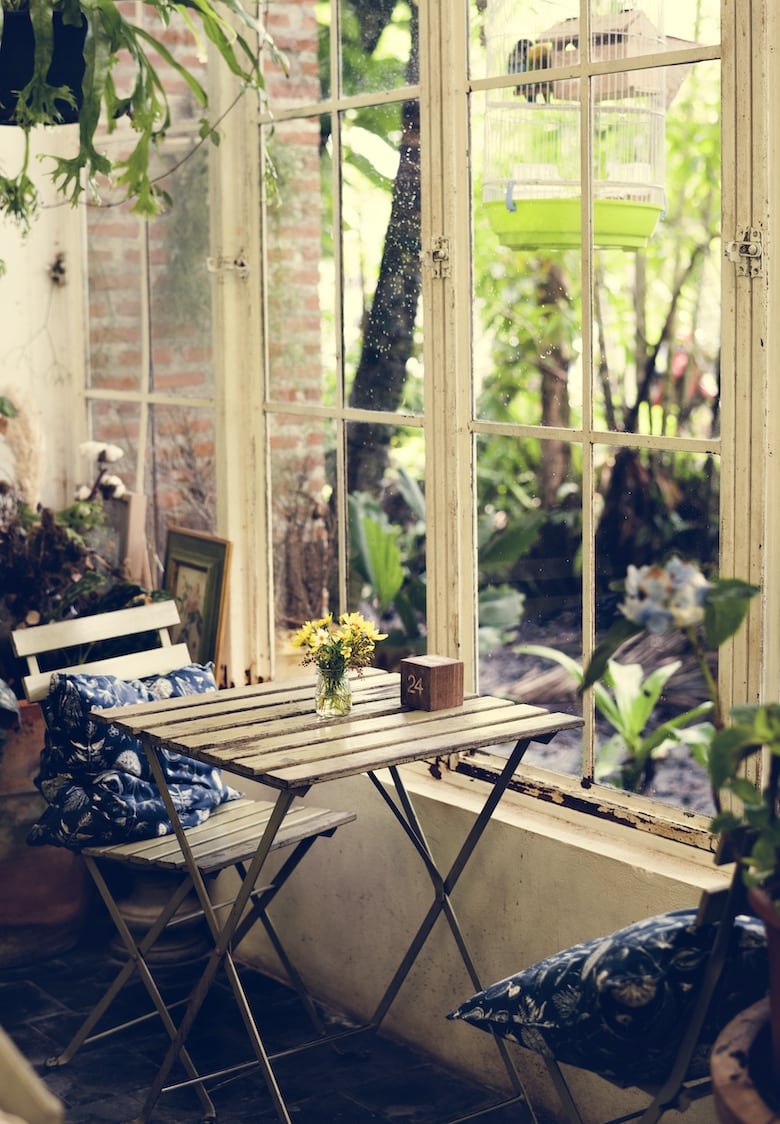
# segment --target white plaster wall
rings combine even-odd
[[[483,986],[500,979],[546,955],[656,913],[697,904],[702,887],[720,884],[724,877],[709,855],[666,842],[654,847],[645,835],[545,808],[511,794],[504,799],[452,896]],[[286,943],[315,994],[361,1022],[370,1017],[432,900],[431,884],[416,853],[367,779],[361,777],[316,787],[307,802],[357,811],[358,821],[341,829],[331,841],[318,843],[274,905]],[[498,1088],[506,1088],[506,1075],[490,1037],[467,1025],[448,1021],[445,1014],[474,991],[445,922],[440,920],[383,1024],[383,1031],[413,1043],[445,1064]],[[404,770],[435,856],[446,867],[459,849],[486,789],[484,781],[435,781],[419,766]],[[581,1071],[568,1072],[584,1120],[594,1124],[632,1109],[643,1100]],[[556,1119],[558,1104],[543,1066],[535,1054],[510,1047],[536,1105]],[[256,933],[241,946],[241,957],[275,972],[273,954]],[[712,1105],[706,1100],[684,1115],[688,1124],[706,1124],[712,1120]]]
[[[47,170],[47,162],[37,160],[36,153],[58,152],[66,156],[73,150],[77,126],[39,129],[32,137],[33,151],[29,173],[40,189],[43,205],[28,237],[24,239],[15,224],[4,217],[0,218],[0,259],[5,260],[6,272],[0,279],[0,392],[23,404],[40,439],[40,495],[28,498],[61,508],[70,499],[79,468],[77,448],[85,430],[81,411],[75,408],[75,388],[80,384],[85,356],[85,299],[82,212],[57,199]],[[0,166],[8,175],[21,165],[24,138],[17,128],[0,126]],[[48,274],[58,254],[64,254],[64,284],[55,285]]]

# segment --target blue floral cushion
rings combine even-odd
[[[695,926],[695,910],[682,910],[646,919],[600,939],[587,941],[549,957],[471,997],[447,1017],[460,1019],[564,1063],[590,1070],[619,1085],[651,1089],[662,1081],[675,1057],[695,999],[716,930],[715,925]],[[719,1031],[736,1013],[765,995],[768,969],[764,928],[758,919],[741,916],[736,919],[727,961],[687,1076],[689,1080],[706,1075],[710,1050]]]
[[[53,674],[50,693],[41,705],[48,728],[36,783],[48,805],[28,835],[29,844],[51,844],[78,850],[85,846],[117,843],[170,834],[173,830],[142,745],[138,740],[90,717],[91,711],[217,690],[211,667],[193,664],[165,675],[127,681],[108,675]],[[219,770],[175,753],[162,751],[161,761],[172,796],[186,828],[203,822],[214,808],[239,794],[224,783]]]

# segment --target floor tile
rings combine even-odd
[[[81,1049],[69,1064],[51,1069],[45,1063],[64,1049],[88,1012],[116,974],[117,967],[97,939],[53,960],[0,972],[0,1022],[66,1108],[66,1124],[129,1124],[136,1117],[170,1040],[157,1017]],[[337,1045],[320,1043],[300,1054],[279,1056],[273,1066],[295,1124],[439,1124],[496,1102],[493,1092],[461,1079],[411,1049],[364,1030],[343,1038]],[[196,1067],[202,1072],[252,1056],[226,980],[218,980],[206,1001],[188,1044]],[[295,1044],[316,1038],[316,1032],[295,992],[251,969],[241,969],[243,984],[258,1008],[258,1018],[271,1051],[284,1051]],[[221,1124],[279,1124],[261,1074],[254,1067],[238,1076],[220,1079],[209,1089]],[[193,1088],[181,1088],[163,1096],[153,1112],[152,1124],[195,1124],[204,1118]],[[109,1012],[109,1025],[151,1009],[145,988],[136,980],[124,989]],[[193,977],[167,970],[159,974],[158,983],[167,1000],[186,994]],[[523,1124],[524,1114],[517,1106],[481,1118],[488,1124]],[[329,1029],[354,1030],[333,1011],[320,1011]],[[183,1079],[184,1071],[177,1068],[176,1079]]]

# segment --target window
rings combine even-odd
[[[212,160],[211,249],[206,249],[203,167],[194,157],[175,172],[193,185],[169,217],[145,232],[122,266],[104,260],[104,240],[90,239],[91,277],[104,279],[92,319],[90,400],[96,424],[135,448],[143,487],[193,527],[201,517],[237,544],[231,612],[232,680],[303,671],[287,640],[304,618],[365,606],[391,635],[378,654],[388,663],[425,648],[464,659],[468,685],[570,710],[581,704],[555,651],[581,663],[616,612],[613,584],[627,568],[676,552],[765,586],[766,595],[720,664],[727,699],[758,698],[775,663],[763,661],[766,614],[777,593],[764,551],[768,467],[765,261],[755,278],[733,241],[766,225],[766,127],[751,108],[765,103],[761,3],[739,13],[720,0],[640,0],[630,8],[610,0],[439,0],[378,5],[371,0],[266,0],[262,16],[287,66],[267,56],[268,108],[244,100],[224,119],[225,140]],[[586,701],[584,740],[534,749],[516,782],[525,790],[693,841],[701,837],[710,811],[703,774],[684,747],[632,774],[609,759],[610,730]],[[664,687],[659,715],[700,697],[695,677],[677,672]],[[646,672],[684,654],[654,647],[631,654]],[[228,78],[214,75],[218,106],[233,104]],[[126,339],[121,329],[141,308],[142,338]],[[129,297],[117,285],[137,269],[143,277]],[[208,296],[207,251],[215,271]]]
[[[567,710],[579,703],[558,663],[537,653],[541,645],[582,661],[617,609],[613,584],[627,569],[677,552],[713,570],[761,580],[736,531],[745,517],[734,484],[750,467],[734,434],[751,420],[739,417],[734,305],[749,297],[722,247],[734,228],[734,182],[721,176],[721,161],[735,146],[720,108],[748,95],[721,71],[722,45],[732,43],[734,14],[715,0],[644,0],[628,10],[610,0],[551,0],[391,6],[391,12],[357,0],[306,5],[278,0],[267,7],[269,29],[291,60],[288,78],[277,76],[261,138],[279,189],[266,205],[268,378],[267,394],[276,643],[306,616],[368,602],[390,627],[393,658],[427,640],[429,649],[463,657],[472,683],[550,705],[552,687]],[[594,797],[635,821],[665,820],[704,825],[709,808],[704,775],[683,745],[665,761],[649,760],[633,773],[608,760],[609,729],[586,707],[585,743],[535,754],[523,784],[537,791],[558,786],[577,807]],[[758,690],[758,662],[729,655],[723,674],[735,698]],[[658,703],[667,713],[701,694],[694,677],[677,674]],[[635,653],[646,672],[681,655],[673,648]]]
[[[720,3],[667,4],[649,0],[628,7],[610,2],[520,4],[490,0],[484,11],[472,10],[471,125],[473,164],[475,433],[480,574],[502,604],[521,591],[519,629],[496,631],[481,660],[482,682],[512,688],[530,703],[581,706],[568,660],[580,666],[618,612],[619,584],[629,566],[661,561],[673,553],[718,572],[723,453],[721,429],[721,279],[721,128]],[[624,707],[622,728],[594,711],[588,695],[584,752],[577,745],[534,748],[527,761],[577,778],[578,785],[637,794],[703,814],[712,810],[705,772],[692,741],[649,749]],[[663,688],[652,717],[657,721],[685,711],[707,698],[694,661],[679,636],[639,640],[619,658],[640,666],[642,682],[674,661],[679,667]],[[507,661],[508,639],[516,659]]]
[[[147,539],[150,549],[153,582],[161,582],[167,528],[172,523],[207,532],[216,530],[215,391],[210,280],[207,265],[209,253],[208,152],[198,137],[198,111],[190,92],[178,90],[173,99],[174,125],[160,150],[157,177],[173,201],[163,215],[148,223],[132,213],[130,204],[113,205],[110,185],[100,185],[104,206],[87,208],[88,345],[87,398],[90,430],[95,438],[120,445],[126,453],[119,466],[130,489],[147,496]],[[187,55],[188,65],[205,81],[205,64],[180,26],[164,33],[170,48]],[[124,118],[102,144],[126,151],[134,134]],[[139,9],[135,17],[139,23],[144,17]]]

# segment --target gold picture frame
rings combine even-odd
[[[227,599],[229,568],[232,544],[228,541],[206,533],[179,527],[170,527],[167,536],[163,580],[163,588],[176,600],[181,619],[180,625],[171,631],[173,643],[186,642],[193,662],[218,666],[225,608]]]

